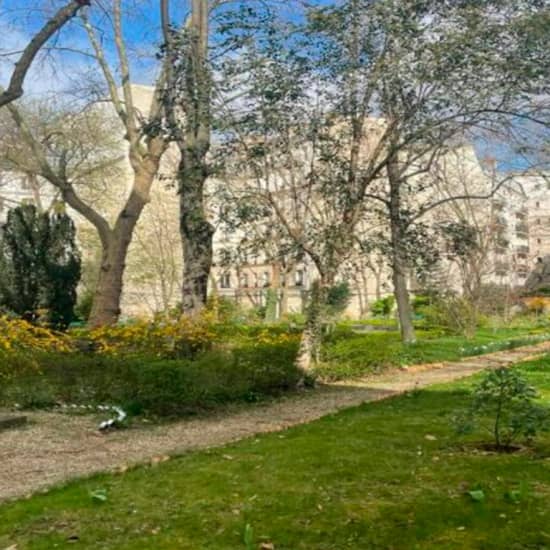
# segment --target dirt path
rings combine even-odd
[[[382,399],[413,389],[458,379],[488,368],[508,365],[550,352],[550,341],[539,344],[467,359],[462,361],[419,366],[366,379],[322,386],[317,390],[283,398],[268,404],[251,407],[227,414],[187,420],[164,426],[143,427],[105,434],[97,433],[97,422],[88,416],[74,416],[40,412],[27,414],[30,422],[27,427],[0,433],[0,501],[21,497],[67,480],[101,471],[117,470],[132,464],[157,460],[162,456],[181,453],[188,450],[218,446],[256,434],[281,430],[291,426],[311,421],[344,408]]]

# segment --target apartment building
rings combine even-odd
[[[489,200],[457,201],[433,212],[426,219],[427,224],[443,219],[464,219],[483,234],[488,251],[483,273],[484,280],[507,286],[522,286],[537,257],[550,254],[550,194],[546,192],[549,178],[539,174],[516,174]],[[180,300],[181,270],[181,246],[178,229],[178,200],[173,188],[166,186],[167,176],[177,163],[168,157],[163,166],[163,175],[154,187],[151,202],[146,208],[138,224],[128,257],[122,305],[123,316],[148,315],[176,304]],[[214,238],[215,264],[212,272],[211,289],[246,306],[264,306],[269,288],[277,293],[279,313],[302,311],[311,283],[318,276],[315,267],[306,257],[297,258],[268,249],[275,237],[269,237],[267,250],[247,250],[241,246],[248,230],[228,231],[219,227]],[[386,259],[374,253],[368,254],[356,252],[341,267],[340,278],[349,282],[352,292],[352,298],[347,314],[352,318],[367,314],[369,303],[391,292],[391,278]],[[471,145],[462,144],[449,153],[440,167],[441,197],[447,194],[461,194],[466,191],[485,194],[501,176],[491,160],[480,161]],[[0,223],[9,207],[28,202],[47,207],[56,196],[55,191],[44,181],[18,174],[4,173],[0,175]],[[108,184],[113,195],[124,195],[129,187],[131,171],[127,165],[126,176]],[[459,290],[460,282],[456,269],[449,262],[440,269],[447,284]],[[137,108],[146,109],[151,97],[151,88],[136,86],[134,90]],[[75,219],[81,235],[91,235],[94,231],[86,221],[75,215]],[[119,202],[105,200],[104,210],[106,217]],[[227,250],[240,251],[229,263],[223,259]],[[91,261],[95,258],[93,250],[86,255]],[[411,275],[411,290],[417,288]],[[369,139],[377,138],[374,131]]]
[[[494,189],[499,188],[489,199],[474,198],[449,201],[444,207],[431,211],[423,221],[434,226],[443,221],[463,221],[476,229],[480,250],[475,257],[475,272],[484,283],[514,288],[522,287],[538,256],[550,253],[550,195],[546,193],[546,179],[541,175],[520,174],[512,175],[499,173],[493,159],[478,159],[473,147],[464,143],[445,156],[438,168],[435,200],[469,194],[475,197],[488,197]],[[303,261],[289,268],[257,254],[253,257],[226,265],[216,265],[213,272],[219,295],[232,298],[245,305],[255,306],[264,305],[268,287],[276,291],[279,297],[280,312],[301,311],[311,283],[318,275],[312,262]],[[346,314],[352,317],[362,317],[368,310],[368,303],[392,291],[391,276],[386,259],[376,255],[354,254],[342,269],[339,277],[348,281],[352,291],[352,298]],[[450,257],[446,256],[442,241],[442,260],[437,269],[441,284],[461,292],[464,282],[460,280],[464,275]],[[235,247],[243,235],[222,233],[217,235],[215,250]],[[422,290],[422,286],[411,273],[409,286],[412,292]]]

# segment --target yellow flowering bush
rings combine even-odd
[[[63,334],[44,327],[34,325],[24,320],[5,316],[0,316],[0,352],[8,353],[22,351],[66,352],[73,350],[70,338]]]
[[[252,338],[252,344],[256,346],[269,345],[275,346],[296,343],[300,338],[300,333],[278,333],[271,331],[268,329],[262,329]]]
[[[210,348],[216,337],[212,321],[208,313],[196,318],[182,317],[178,319],[159,319],[151,322],[142,320],[126,324],[99,327],[88,331],[77,331],[72,334],[91,340],[95,345],[98,352],[118,355],[140,353],[162,357],[189,357],[199,352]]]

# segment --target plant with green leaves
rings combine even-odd
[[[394,307],[395,303],[395,299],[393,295],[389,295],[372,303],[371,308],[371,312],[376,316],[385,317],[385,318],[389,317]]]
[[[494,437],[494,445],[497,450],[510,450],[513,446],[513,442],[521,437],[530,440],[536,436],[538,432],[549,427],[550,417],[550,410],[535,403],[538,396],[536,389],[528,383],[526,379],[513,369],[501,367],[487,372],[482,381],[475,387],[472,401],[468,410],[457,418],[457,427],[459,432],[464,433],[471,432],[478,425],[487,428]]]
[[[50,214],[46,212],[42,213],[33,205],[23,205],[9,211],[7,221],[0,234],[0,264],[2,275],[0,282],[0,303],[8,309],[32,322],[43,320],[57,328],[66,328],[74,318],[74,308],[76,301],[76,288],[80,279],[81,267],[80,254],[75,242],[76,232],[74,224],[69,216],[63,213]]]

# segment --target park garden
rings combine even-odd
[[[235,550],[447,549],[542,550],[550,548],[550,266],[549,65],[550,7],[546,1],[332,0],[291,1],[159,0],[3,0],[0,6],[0,550],[50,550],[56,548]]]

